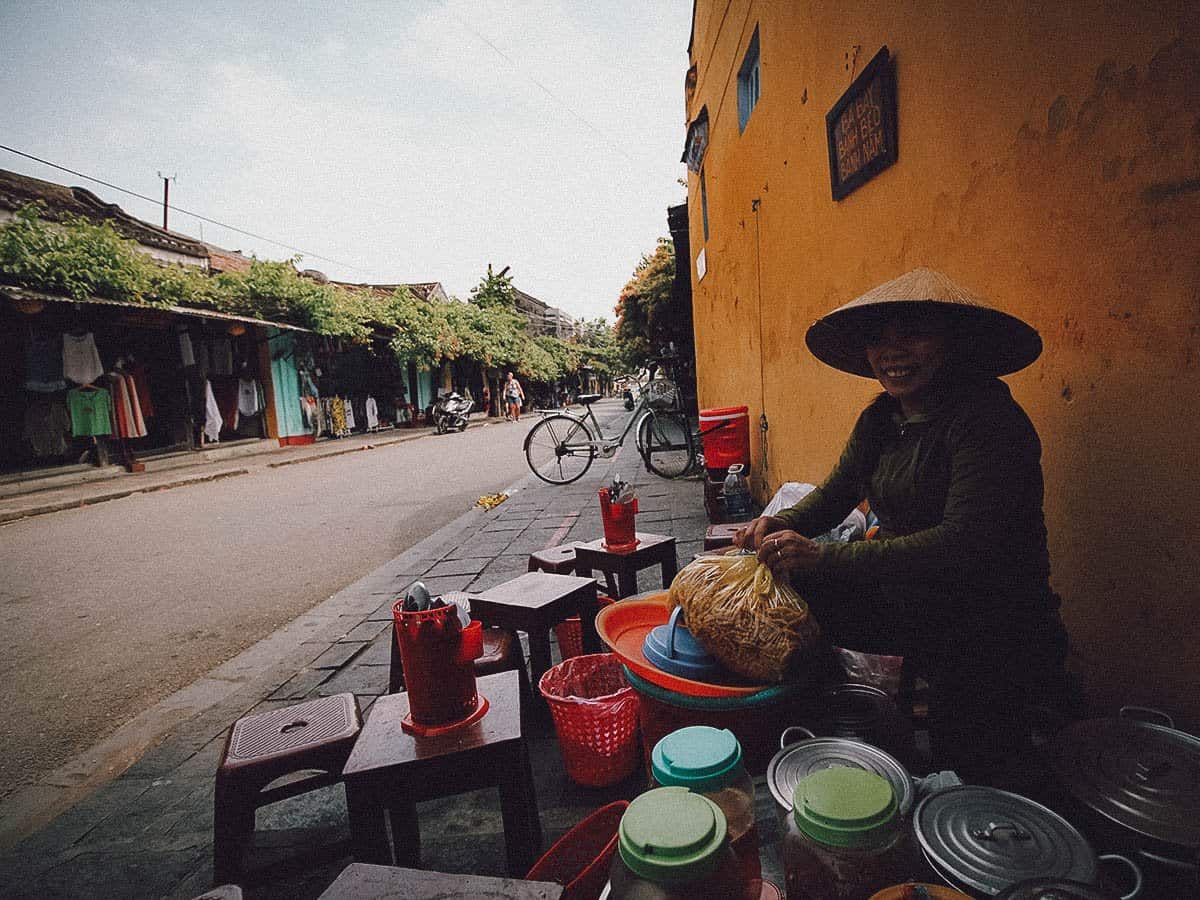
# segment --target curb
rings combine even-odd
[[[79,508],[113,500],[121,499],[139,493],[149,493],[188,485],[214,481],[249,473],[249,469],[241,468],[186,478],[160,484],[136,486],[95,496],[72,500],[66,500],[18,510],[0,511],[0,526],[22,519],[74,508]]]

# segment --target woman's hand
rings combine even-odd
[[[786,529],[788,525],[784,520],[774,516],[762,516],[753,520],[734,534],[733,541],[735,546],[750,550],[758,550],[768,534]]]
[[[821,549],[820,545],[792,530],[785,529],[773,533],[762,542],[758,552],[758,560],[765,565],[777,576],[785,576],[797,571],[802,571],[815,567],[821,557]]]

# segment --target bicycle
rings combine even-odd
[[[691,470],[695,462],[695,448],[691,427],[685,415],[677,409],[678,392],[674,384],[666,378],[655,378],[644,387],[619,435],[611,438],[605,435],[590,405],[600,398],[599,394],[580,395],[575,399],[586,407],[584,415],[558,411],[551,415],[538,410],[545,417],[526,435],[523,451],[532,472],[547,483],[562,485],[576,481],[588,471],[597,457],[612,458],[636,424],[636,445],[648,470],[664,478],[678,478]]]

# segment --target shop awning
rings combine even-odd
[[[211,310],[177,306],[153,306],[145,304],[94,297],[79,300],[69,297],[37,291],[22,287],[0,286],[0,293],[16,303],[25,304],[51,302],[56,303],[111,306],[151,313],[161,313],[220,321],[269,326],[284,330],[307,333],[314,333],[309,329],[285,323],[270,321]]]

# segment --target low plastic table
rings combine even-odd
[[[468,594],[472,617],[490,625],[525,631],[528,636],[532,687],[535,693],[540,680],[551,664],[549,633],[553,626],[575,615],[580,617],[583,650],[586,654],[604,652],[595,624],[595,618],[599,608],[595,580],[591,578],[530,571],[485,592]]]
[[[622,599],[638,593],[637,576],[638,571],[658,565],[661,569],[663,589],[668,589],[677,571],[676,543],[674,537],[641,532],[636,532],[639,543],[631,550],[619,553],[605,549],[603,539],[576,544],[576,574],[589,577],[593,571],[600,570],[608,578],[615,574],[617,581],[617,599]]]
[[[563,896],[564,887],[553,883],[447,873],[358,863],[353,863],[346,868],[317,900],[381,900],[399,898],[410,900],[440,900],[447,897],[501,897],[513,900],[557,900]]]
[[[362,862],[419,866],[420,836],[416,803],[493,786],[499,788],[509,874],[520,878],[540,855],[542,837],[528,752],[521,725],[518,672],[507,671],[477,679],[478,690],[489,702],[489,710],[479,721],[443,734],[424,737],[403,731],[400,720],[410,711],[407,693],[380,696],[373,706],[343,771],[355,859]],[[387,821],[391,824],[392,840],[388,840]]]

